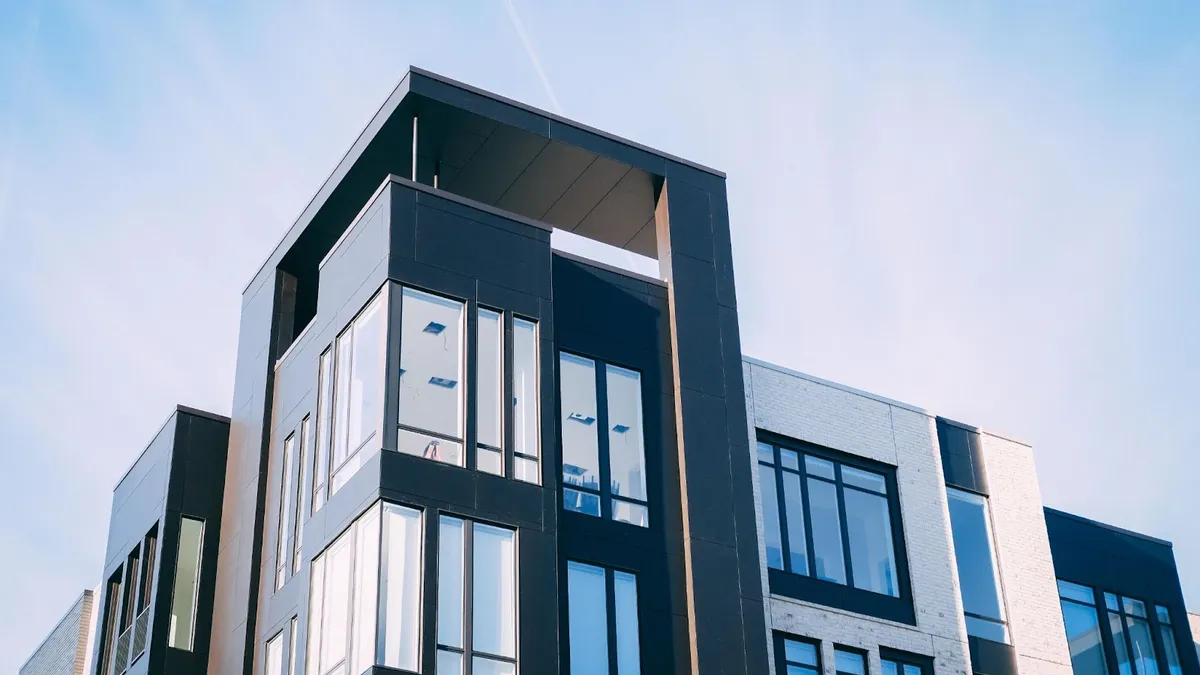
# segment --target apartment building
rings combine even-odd
[[[96,590],[84,590],[39,646],[19,669],[18,675],[82,675],[91,673],[90,668],[98,604],[95,600]]]
[[[914,675],[937,673],[1123,675],[1200,675],[1194,654],[1170,659],[1164,631],[1184,641],[1187,627],[1176,575],[1152,588],[1071,572],[1072,535],[1047,526],[1030,446],[909,406],[742,357],[723,174],[413,67],[403,79],[244,290],[231,418],[180,408],[115,490],[95,674],[345,675],[409,673],[627,675],[668,673]],[[1155,661],[1121,659],[1115,629],[1104,631],[1105,671],[1079,656],[1061,580],[1146,603],[1147,617],[1120,604],[1118,616],[1156,631],[1148,643],[1122,633],[1126,648],[1157,648]],[[590,239],[594,249],[636,253],[657,261],[657,275],[643,276],[561,249],[555,229]],[[1154,562],[1175,571],[1168,547]]]

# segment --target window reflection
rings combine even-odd
[[[464,303],[404,287],[402,291],[402,321],[400,354],[399,420],[401,427],[398,444],[399,451],[461,466],[463,462],[462,454],[464,391],[463,379]]]
[[[991,532],[986,497],[948,487],[948,506],[961,593],[968,634],[997,642],[1007,642],[1007,634]]]

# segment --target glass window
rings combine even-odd
[[[597,363],[593,360],[563,352],[560,356],[560,394],[563,455],[564,509],[600,516],[648,528],[648,519],[644,428],[640,373],[604,363],[604,388],[606,392],[603,410],[598,405]],[[599,434],[602,419],[607,421],[607,433]],[[606,470],[609,478],[606,485],[600,477]]]
[[[157,523],[144,538],[141,550],[146,561],[141,566],[141,579],[138,594],[138,613],[144,612],[149,606],[154,578],[157,546],[158,527]]]
[[[948,506],[961,593],[968,634],[997,642],[1007,642],[1007,632],[991,532],[987,498],[948,487]]]
[[[1068,646],[1070,650],[1074,675],[1109,675],[1109,671],[1093,592],[1091,588],[1059,580],[1058,586],[1067,638]]]
[[[900,580],[896,561],[897,543],[893,535],[893,505],[886,475],[794,450],[759,442],[757,453],[767,539],[767,560],[770,567],[894,597],[900,597]]]
[[[568,587],[568,632],[570,672],[579,675],[641,675],[640,649],[640,635],[637,604],[637,583],[635,574],[569,561],[567,565]],[[609,660],[610,653],[615,654],[615,663]]]
[[[1119,610],[1109,612],[1110,627],[1118,656],[1118,664],[1122,675],[1132,672],[1138,675],[1158,675],[1158,661],[1149,622],[1146,618],[1147,612],[1145,602],[1122,596],[1116,604]]]
[[[887,656],[881,655],[881,670],[884,675],[928,675],[927,671],[932,668],[928,664],[931,660],[926,657],[901,656],[893,650],[887,650]]]
[[[840,675],[866,675],[865,655],[860,652],[847,650],[840,648],[835,648],[835,671]]]
[[[526,482],[541,484],[538,460],[540,447],[537,324],[531,321],[513,317],[513,378],[514,468],[515,478]]]
[[[467,675],[516,672],[516,535],[514,531],[442,515],[439,530],[438,643],[438,673],[445,667],[456,673],[467,666]],[[470,580],[469,593],[465,591],[466,579]],[[465,631],[466,621],[470,621],[471,631]]]
[[[358,470],[368,453],[359,453],[360,449],[373,439],[378,446],[376,433],[382,420],[383,387],[386,334],[385,327],[384,294],[380,293],[368,304],[336,341],[333,432],[330,493],[335,493]]]
[[[264,675],[284,675],[283,646],[283,634],[281,631],[267,641],[264,669]]]
[[[311,453],[310,445],[312,441],[311,426],[311,420],[309,416],[305,416],[301,423],[301,434],[299,446],[298,469],[298,476],[295,488],[292,540],[293,544],[291,573],[295,575],[299,572],[302,558],[302,540],[304,511],[304,502],[306,475],[308,463],[308,457]]]
[[[325,500],[329,467],[330,440],[329,435],[331,425],[332,397],[332,351],[327,349],[321,354],[319,363],[316,441],[316,451],[314,455],[314,471],[312,505],[313,514],[320,509]]]
[[[464,303],[404,287],[402,294],[402,321],[400,355],[399,419],[400,427],[398,446],[400,451],[456,465],[463,466],[462,448],[465,396],[463,382],[464,324]]]
[[[293,617],[289,623],[289,647],[288,666],[287,670],[289,675],[295,675],[298,635],[298,622],[297,617]]]
[[[504,331],[502,313],[480,308],[477,314],[477,341],[476,345],[477,363],[476,431],[479,444],[477,462],[478,469],[492,473],[503,475],[503,459],[501,454],[503,434]]]
[[[782,642],[783,662],[786,675],[819,675],[820,671],[819,650],[816,644],[805,641],[783,638]]]
[[[379,584],[378,651],[380,665],[409,670],[417,670],[421,622],[422,568],[422,519],[419,511],[391,504],[383,504],[381,572]]]
[[[181,519],[178,551],[173,589],[170,623],[168,630],[168,646],[185,651],[192,651],[194,644],[194,631],[203,546],[204,521],[183,516]]]
[[[295,435],[290,433],[284,441],[280,466],[282,471],[280,487],[278,519],[276,533],[277,539],[275,581],[275,591],[280,590],[287,579],[288,563],[288,554],[291,550],[291,540],[292,530],[288,526],[288,519],[292,514],[292,507],[293,485],[291,468],[295,442]]]
[[[1157,606],[1156,613],[1158,620],[1160,633],[1164,649],[1164,656],[1168,669],[1169,675],[1182,675],[1182,667],[1169,611],[1166,607]]]

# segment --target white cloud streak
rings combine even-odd
[[[526,52],[536,72],[555,113],[562,115],[563,111],[558,99],[542,66],[541,62],[520,18],[512,0],[503,0],[506,10]]]

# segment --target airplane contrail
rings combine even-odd
[[[562,109],[544,70],[514,6],[512,0],[504,0],[504,4],[527,54],[531,61],[552,104],[555,113],[562,115]]]

